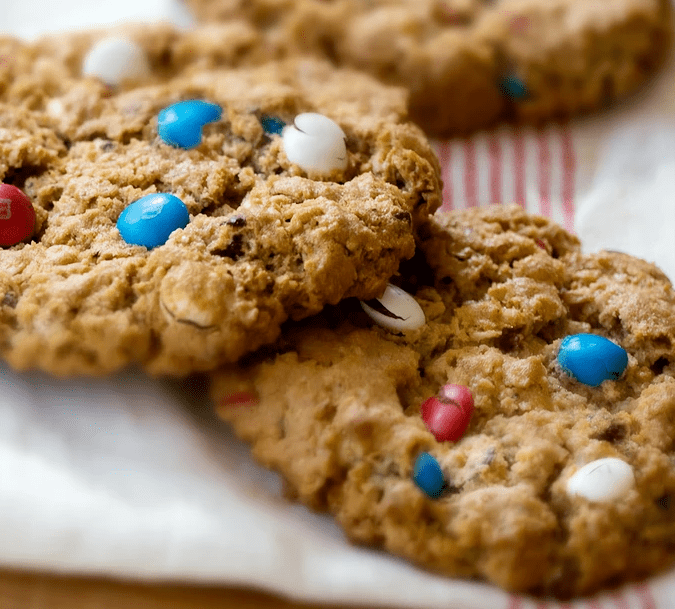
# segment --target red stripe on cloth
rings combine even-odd
[[[620,593],[614,593],[610,595],[617,609],[629,609],[629,604],[627,599]]]
[[[541,131],[537,136],[538,156],[539,196],[539,211],[543,216],[551,218],[551,153],[546,133]]]
[[[502,203],[502,193],[501,189],[502,177],[502,154],[499,136],[493,133],[490,137],[488,148],[490,164],[490,203]]]
[[[508,609],[521,609],[522,601],[520,597],[513,595],[511,595],[509,600],[509,604],[507,608]]]
[[[515,135],[513,139],[514,165],[515,193],[515,202],[525,208],[525,144],[522,131],[518,131]]]
[[[443,183],[441,211],[450,211],[453,207],[452,174],[451,143],[446,141],[440,143],[437,150]]]
[[[657,609],[657,605],[651,591],[647,585],[642,584],[635,587],[635,591],[639,594],[642,600],[642,609]]]
[[[562,151],[563,173],[562,197],[564,228],[571,232],[574,230],[574,224],[575,204],[574,200],[575,194],[575,181],[576,161],[572,139],[569,127],[565,125],[562,131]]]
[[[478,205],[477,180],[477,165],[475,144],[473,139],[469,139],[464,142],[465,164],[464,178],[465,192],[466,207],[474,207]]]

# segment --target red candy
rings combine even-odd
[[[14,186],[6,184],[0,184],[0,246],[13,246],[32,236],[35,228],[35,212],[30,200],[21,190]]]
[[[474,408],[473,398],[468,388],[461,385],[448,384],[442,387],[436,395],[426,400],[421,406],[421,417],[429,430],[439,442],[446,441],[456,442],[463,436],[469,424]]]

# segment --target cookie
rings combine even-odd
[[[242,68],[215,68],[208,43],[200,57],[199,31],[184,34],[163,26],[132,30],[115,52],[134,53],[140,48],[148,63],[146,77],[105,84],[99,76],[81,76],[82,66],[110,72],[110,59],[91,61],[95,35],[51,38],[31,45],[5,38],[3,48],[13,47],[13,63],[5,65],[0,88],[0,182],[23,191],[32,203],[36,215],[33,237],[0,249],[0,355],[16,369],[38,368],[57,375],[102,374],[135,363],[156,375],[183,375],[230,362],[276,338],[285,319],[300,319],[348,296],[372,299],[414,249],[414,232],[440,204],[439,166],[421,130],[406,119],[405,93],[352,70],[335,70],[329,63],[313,59],[293,59]]]
[[[272,52],[281,54],[312,53],[329,58],[339,64],[363,68],[384,82],[403,85],[411,91],[411,115],[427,132],[443,136],[460,134],[504,120],[533,122],[594,110],[628,94],[646,80],[664,56],[671,39],[671,4],[669,0],[589,1],[574,0],[331,0],[185,0],[199,18],[206,21],[244,19],[258,29]]]
[[[422,307],[427,321],[417,329],[387,331],[372,321],[358,301],[351,299],[301,323],[287,326],[279,343],[213,375],[212,396],[219,415],[251,446],[255,459],[284,475],[290,497],[333,515],[353,542],[380,547],[444,575],[488,581],[510,591],[570,599],[652,574],[673,563],[675,492],[675,318],[675,294],[667,278],[654,265],[621,253],[582,254],[577,239],[545,219],[528,215],[519,207],[496,207],[437,215],[413,260],[404,264],[395,282]],[[379,307],[403,319],[401,305]]]

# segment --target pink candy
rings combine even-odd
[[[517,33],[521,33],[525,32],[528,28],[530,24],[529,18],[523,15],[513,16],[510,22],[510,28],[512,32]]]
[[[429,430],[439,442],[448,441],[456,442],[463,436],[469,424],[474,408],[473,398],[468,388],[461,385],[449,384],[442,387],[436,396],[430,397],[421,406],[421,417]]]

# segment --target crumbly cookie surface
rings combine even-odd
[[[674,293],[667,278],[653,265],[620,253],[581,254],[577,240],[545,219],[528,216],[519,207],[495,207],[440,216],[421,244],[422,255],[405,264],[397,280],[423,307],[428,321],[421,329],[398,335],[379,328],[351,300],[286,329],[277,348],[248,357],[245,364],[225,369],[213,376],[212,393],[218,412],[251,447],[257,460],[285,476],[290,495],[315,509],[331,511],[352,541],[378,546],[448,576],[485,579],[508,590],[570,598],[646,576],[672,563],[674,543],[675,441]],[[621,379],[590,388],[563,372],[555,359],[563,337],[579,333],[597,334],[613,340],[628,352],[628,366]],[[421,419],[420,405],[447,383],[465,385],[473,395],[475,409],[466,433],[458,442],[438,442]],[[567,493],[567,482],[584,464],[605,457],[618,457],[633,467],[635,486],[612,502],[595,502]],[[428,497],[413,481],[413,465],[423,450],[438,460],[447,485],[439,499]]]
[[[412,117],[431,134],[452,135],[492,124],[497,120],[512,119],[534,121],[596,109],[631,92],[648,77],[662,57],[671,37],[670,0],[595,0],[591,2],[567,0],[335,0],[185,0],[198,16],[206,21],[244,19],[257,28],[269,48],[279,53],[313,52],[343,64],[364,68],[384,81],[410,88]]]
[[[182,33],[163,25],[127,31],[147,52],[152,70],[147,80],[113,88],[79,74],[84,55],[100,34],[83,34],[46,39],[32,45],[7,38],[0,42],[13,58],[0,66],[0,181],[21,188],[31,200],[38,216],[33,240],[0,250],[0,355],[17,369],[39,368],[58,375],[101,374],[135,362],[154,374],[182,375],[218,366],[277,338],[282,321],[305,317],[346,296],[372,297],[382,290],[386,281],[414,251],[413,229],[440,205],[438,164],[422,132],[406,119],[405,93],[352,70],[335,70],[330,64],[314,59],[292,59],[244,68],[213,67],[219,62],[216,46],[208,44],[210,28]],[[260,118],[271,116],[290,124],[302,112],[318,112],[334,120],[345,131],[348,167],[325,176],[307,172],[287,159],[281,136],[265,132]],[[174,194],[185,203],[191,218],[186,228],[175,230],[164,245],[151,249],[125,243],[115,225],[122,211],[136,199],[157,192]],[[222,119],[204,126],[201,144],[191,151],[167,145],[157,135],[157,114],[164,108],[184,99],[201,99],[222,106]]]

